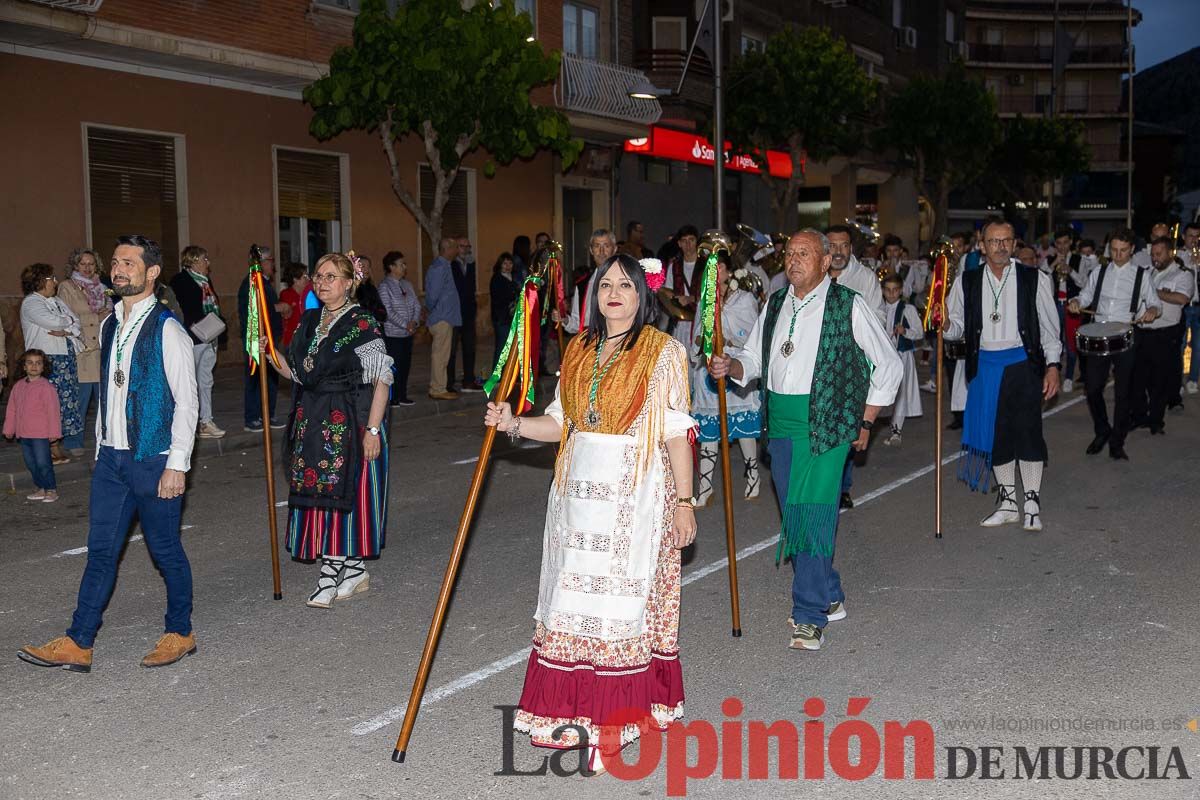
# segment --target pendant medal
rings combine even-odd
[[[589,405],[585,413],[585,422],[589,427],[594,428],[599,427],[601,420],[601,416],[598,410],[593,406]]]
[[[114,377],[114,384],[119,388],[123,386],[125,381],[125,375],[120,367],[115,370]]]
[[[781,345],[780,352],[784,357],[788,357],[793,354],[794,350],[795,350],[793,341],[790,338]]]
[[[1001,317],[1000,313],[997,311],[993,311],[990,316],[990,318],[993,323],[997,323],[1000,321]]]
[[[314,367],[314,362],[311,354],[305,357],[303,361],[303,365],[306,372],[311,372]]]

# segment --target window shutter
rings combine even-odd
[[[175,141],[172,137],[88,126],[87,137],[92,243],[104,258],[110,257],[118,235],[142,234],[158,242],[162,248],[165,277],[177,272],[179,255]]]
[[[290,150],[279,148],[276,153],[279,217],[300,217],[313,220],[341,221],[341,193],[340,160],[339,156]]]

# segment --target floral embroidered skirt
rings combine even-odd
[[[61,419],[61,427],[64,437],[77,435],[83,432],[84,422],[80,407],[77,365],[75,356],[72,352],[64,355],[48,355],[50,369],[49,380],[55,388],[59,399]]]
[[[515,730],[530,734],[533,745],[558,749],[576,748],[582,745],[578,731],[569,727],[555,736],[555,731],[563,725],[574,725],[587,731],[589,744],[600,743],[600,728],[620,712],[636,711],[643,723],[625,724],[620,732],[622,744],[639,738],[644,729],[651,726],[660,730],[683,715],[684,694],[678,643],[681,576],[680,552],[671,545],[671,536],[664,536],[658,553],[654,577],[646,609],[647,628],[638,638],[612,641],[548,630],[538,622],[514,725]]]
[[[294,559],[309,561],[322,557],[377,558],[384,545],[387,511],[388,489],[388,444],[385,432],[381,439],[380,455],[373,461],[364,460],[360,473],[354,509],[343,511],[305,507],[293,507],[289,509],[287,548]]]

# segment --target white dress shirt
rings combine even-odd
[[[770,391],[783,394],[805,395],[810,393],[825,309],[825,301],[831,282],[827,275],[816,288],[803,298],[790,296],[786,299],[774,329],[766,388]],[[851,321],[854,338],[873,368],[866,403],[875,406],[892,405],[903,374],[903,366],[890,335],[884,331],[877,310],[870,308],[860,294],[853,299]],[[742,349],[727,353],[742,364],[743,376],[733,382],[743,386],[761,376],[762,335],[767,309],[763,309]],[[790,336],[795,348],[791,356],[784,357],[779,351],[783,343],[788,340],[792,317],[792,299],[798,308],[811,297],[796,318],[795,330]]]
[[[1195,286],[1192,293],[1191,302],[1194,303],[1200,302],[1200,273],[1196,270],[1200,269],[1200,261],[1193,259],[1189,251],[1181,247],[1176,252],[1176,256],[1192,274]]]
[[[1153,285],[1150,273],[1143,276],[1140,298],[1135,312],[1129,311],[1138,268],[1132,260],[1120,266],[1113,262],[1108,265],[1094,319],[1098,322],[1118,321],[1129,324],[1147,308],[1152,307],[1162,310],[1162,304]],[[1077,299],[1081,308],[1088,308],[1093,302],[1096,286],[1101,270],[1097,269],[1090,274],[1087,283]]]
[[[48,355],[67,355],[69,351],[68,346],[68,338],[73,339],[76,353],[82,351],[81,330],[81,322],[65,303],[56,297],[46,297],[34,291],[25,297],[20,306],[20,320],[26,349],[40,349]],[[69,337],[50,335],[51,330],[67,331]]]
[[[188,472],[196,434],[199,407],[195,369],[191,339],[178,320],[169,319],[164,326],[162,343],[164,371],[175,405],[171,428],[171,446],[162,453],[167,455],[166,469]],[[102,379],[107,381],[107,436],[103,435],[101,415],[97,415],[96,426],[97,456],[101,445],[124,451],[130,449],[126,417],[130,367],[134,348],[141,328],[155,311],[150,308],[158,304],[157,296],[152,294],[134,305],[131,312],[132,328],[122,329],[125,318],[124,302],[118,302],[114,308],[117,324],[109,356],[109,362],[101,365]],[[126,376],[123,386],[117,386],[114,377],[118,364]],[[121,361],[117,362],[117,343],[125,340]]]
[[[1190,298],[1194,295],[1196,282],[1193,273],[1180,267],[1177,262],[1173,262],[1163,270],[1152,270],[1151,277],[1155,290],[1181,293]],[[1184,305],[1160,299],[1162,307],[1161,315],[1145,327],[1152,329],[1168,328],[1178,324],[1181,319]]]
[[[875,310],[882,324],[884,320],[883,302],[880,284],[876,273],[863,265],[852,254],[847,266],[836,278],[838,283],[857,292],[864,300],[869,308]],[[783,279],[786,285],[786,271],[782,271]]]
[[[928,291],[930,280],[930,268],[928,263],[922,259],[908,262],[909,268],[902,289],[902,297],[908,298],[917,305],[924,306]]]
[[[980,349],[990,351],[1004,350],[1023,346],[1018,327],[1017,262],[1012,258],[998,281],[986,261],[982,269],[981,313],[982,321]],[[1062,349],[1058,311],[1054,298],[1050,277],[1039,270],[1037,274],[1036,304],[1041,347],[1047,363],[1060,362]],[[947,299],[947,322],[943,337],[953,339],[962,338],[965,334],[964,314],[965,304],[963,282],[957,279],[951,287]],[[999,311],[999,320],[994,322],[991,318],[994,309]],[[996,293],[1000,295],[996,306]]]

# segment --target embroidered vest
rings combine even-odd
[[[1137,272],[1135,276],[1135,280],[1130,302],[1129,312],[1132,314],[1137,314],[1141,292],[1141,288],[1145,270],[1144,268],[1137,267]],[[1100,269],[1091,305],[1089,307],[1091,311],[1096,312],[1101,296],[1101,292],[1106,275],[1107,269],[1109,265],[1105,264]]]
[[[902,325],[904,330],[908,331],[908,325],[905,316],[905,300],[899,300],[896,307],[895,318],[892,322],[892,329],[897,325]],[[897,340],[897,348],[898,352],[903,353],[912,351],[916,348],[914,341],[904,336],[900,336]]]
[[[171,428],[175,407],[174,399],[167,381],[163,361],[162,332],[167,321],[175,318],[170,310],[164,307],[158,313],[154,313],[144,322],[131,351],[127,378],[129,387],[125,410],[128,440],[134,460],[140,462],[148,460],[168,450],[171,443]],[[108,316],[101,328],[101,366],[99,409],[103,438],[107,438],[108,377],[110,373],[117,319],[114,312]]]
[[[1044,358],[1040,338],[1040,328],[1036,300],[1040,269],[1016,263],[1017,313],[1018,332],[1027,357],[1044,371]],[[978,359],[983,322],[982,305],[982,292],[985,268],[966,272],[962,275],[964,299],[964,337],[967,343],[966,377],[968,382],[974,379],[978,366]]]
[[[820,455],[840,445],[852,442],[857,438],[869,388],[872,367],[854,339],[852,324],[853,301],[857,293],[832,281],[825,302],[825,308],[810,391],[810,444],[813,455]],[[775,325],[790,288],[785,286],[770,297],[763,327],[760,389],[764,432],[769,418],[767,386]]]

